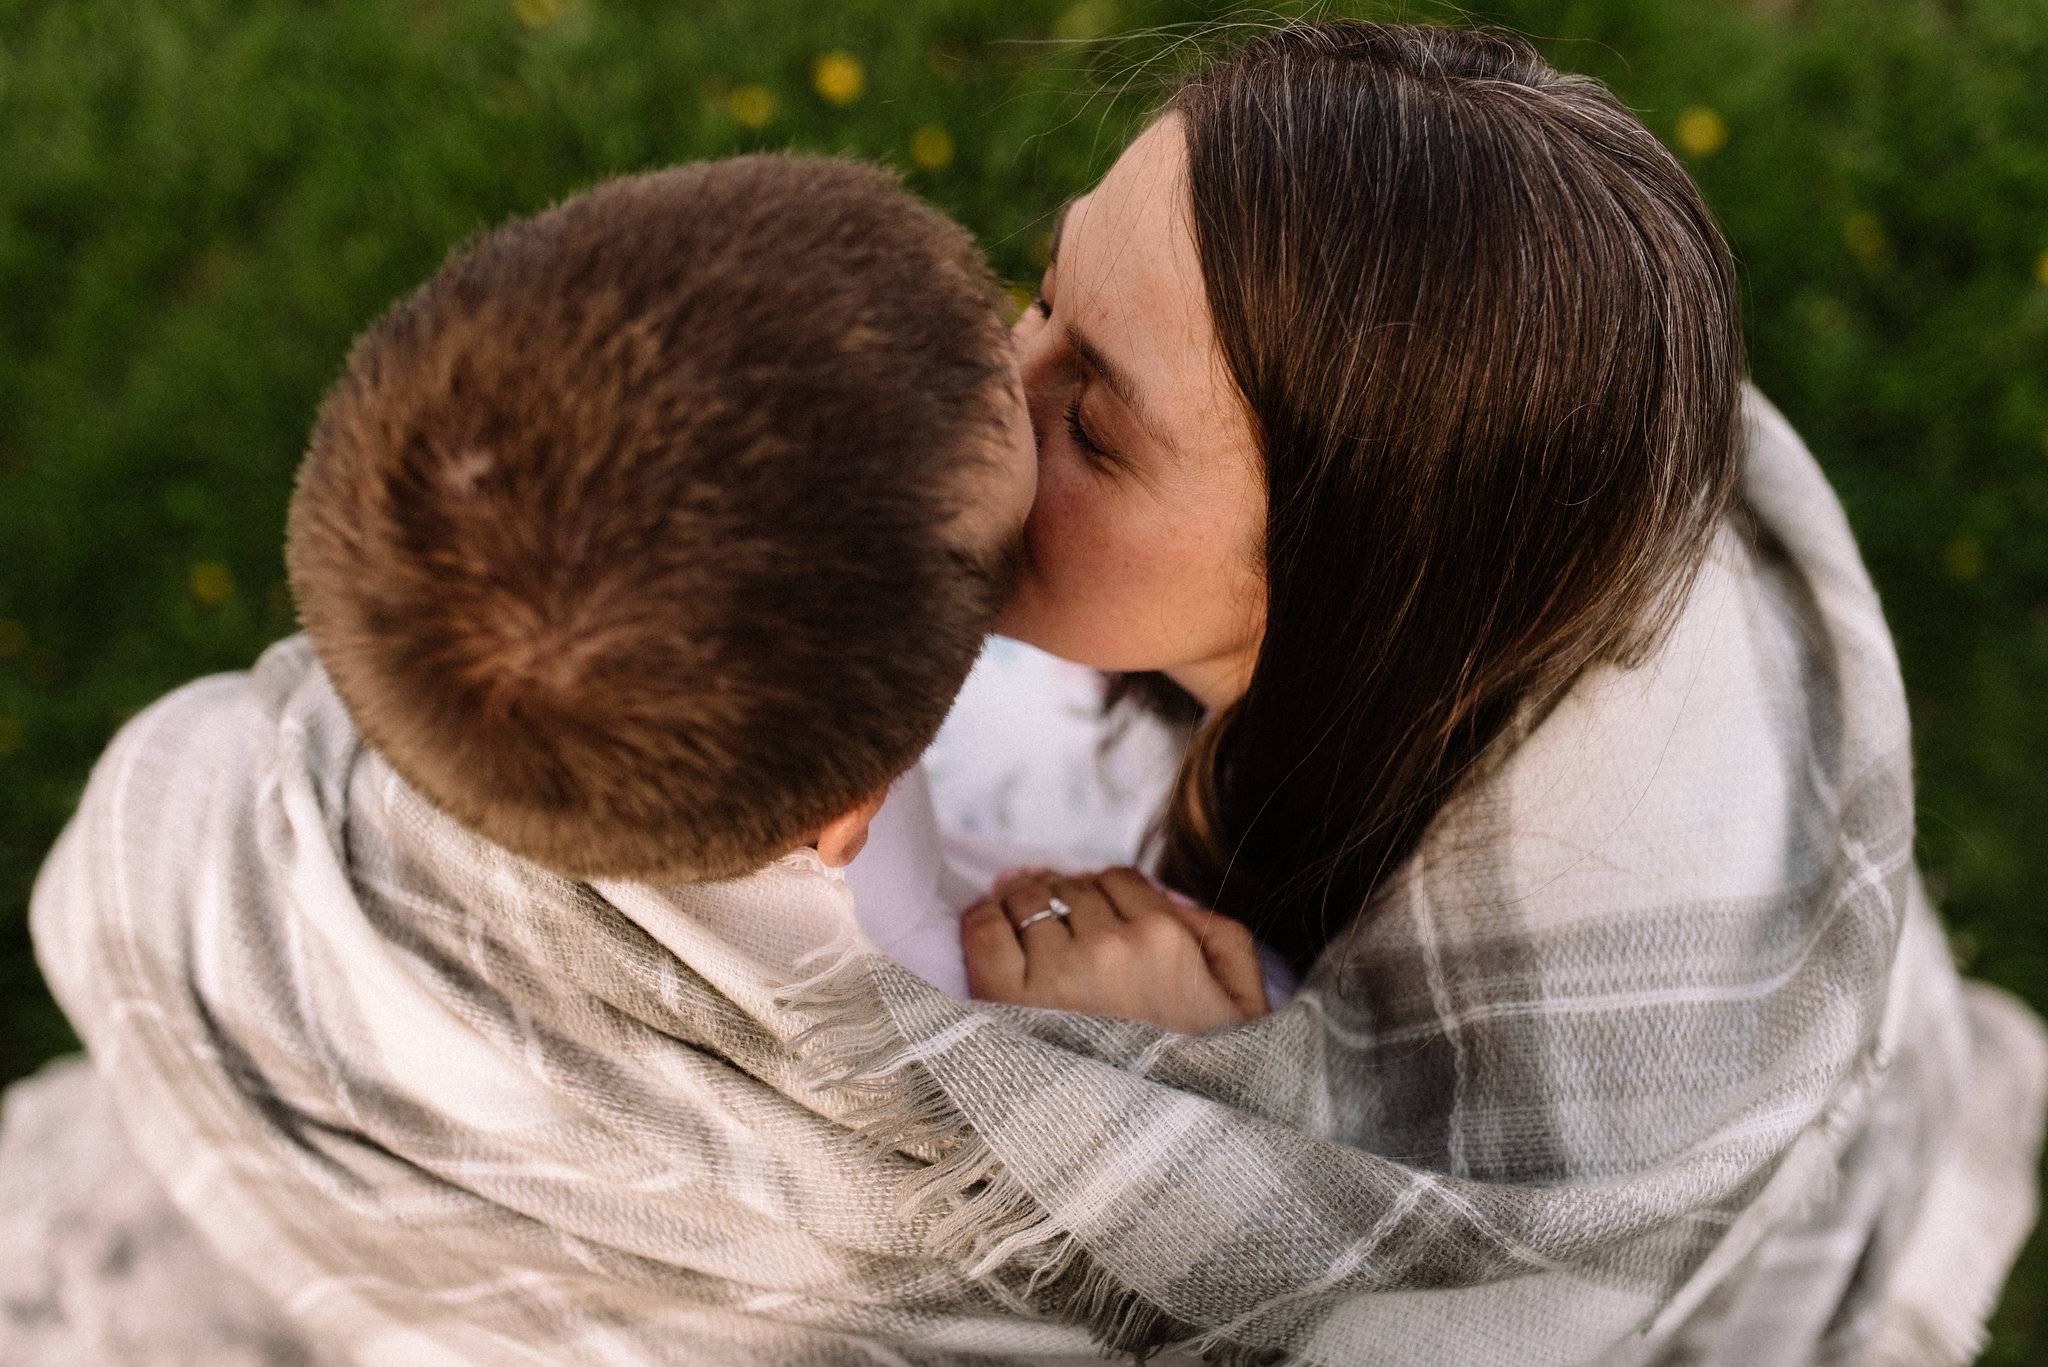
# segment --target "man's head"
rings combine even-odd
[[[874,169],[843,161],[765,155],[617,180],[470,244],[360,339],[320,416],[291,507],[288,560],[302,619],[339,693],[371,743],[426,797],[501,845],[574,876],[734,876],[842,826],[919,755],[938,727],[1007,591],[1032,488],[1032,443],[991,277],[965,233]]]

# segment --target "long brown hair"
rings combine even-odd
[[[1218,339],[1262,445],[1269,499],[1265,536],[1269,618],[1248,692],[1197,731],[1163,822],[1162,872],[1168,881],[1247,921],[1301,967],[1359,912],[1490,747],[1589,663],[1643,651],[1690,585],[1736,480],[1743,350],[1732,262],[1702,198],[1671,154],[1597,82],[1558,74],[1521,40],[1471,31],[1339,21],[1275,31],[1188,82],[1169,105],[1185,124],[1195,234]]]

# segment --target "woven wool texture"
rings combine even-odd
[[[1958,983],[1914,873],[1907,717],[1890,639],[1839,506],[1777,414],[1752,398],[1745,516],[1729,522],[1669,636],[1645,663],[1590,671],[1444,812],[1390,888],[1330,948],[1289,1007],[1245,1027],[1189,1038],[1137,1023],[954,1001],[873,952],[854,922],[849,892],[807,852],[726,884],[574,884],[489,845],[427,806],[363,745],[302,638],[277,645],[252,672],[196,682],[130,722],[103,760],[34,894],[38,950],[140,1158],[209,1241],[320,1341],[372,1363],[551,1364],[1076,1362],[1167,1347],[1224,1361],[1341,1364],[1962,1362],[2030,1218],[2045,1063],[2039,1025],[2006,998]]]

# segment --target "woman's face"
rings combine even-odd
[[[1185,142],[1176,117],[1161,119],[1129,147],[1096,190],[1068,206],[1038,303],[1014,329],[1039,457],[1037,494],[1026,527],[1026,557],[1020,587],[998,630],[1076,662],[1111,671],[1163,670],[1212,710],[1235,700],[1248,683],[1265,622],[1264,479],[1252,426],[1214,336],[1188,211]]]

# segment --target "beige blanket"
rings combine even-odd
[[[1252,1025],[1192,1039],[1136,1023],[959,1003],[871,952],[841,882],[806,854],[729,884],[572,884],[489,845],[429,808],[362,744],[302,639],[275,647],[251,673],[199,681],[137,717],[110,748],[35,892],[38,951],[141,1157],[209,1241],[320,1339],[372,1364],[1046,1362],[1172,1346],[1223,1361],[1337,1364],[1962,1362],[2032,1214],[2045,1056],[2039,1024],[2009,999],[1958,984],[1914,873],[1907,720],[1890,639],[1838,506],[1798,440],[1758,401],[1745,501],[1753,533],[1730,524],[1667,643],[1639,668],[1596,670],[1435,824],[1417,855],[1284,1010]]]

